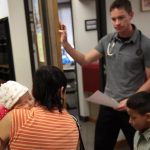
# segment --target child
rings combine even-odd
[[[145,91],[134,94],[130,97],[129,98],[127,102],[127,111],[130,117],[129,123],[137,130],[134,137],[134,150],[150,150],[150,93],[144,92]]]
[[[22,85],[15,81],[7,81],[7,82],[1,85],[0,88],[0,120],[6,115],[8,111],[14,108],[25,107],[23,108],[28,107],[29,107],[33,105],[33,100],[31,96],[28,91],[29,91],[28,88]]]

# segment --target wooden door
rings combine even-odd
[[[62,69],[61,50],[60,40],[59,35],[60,37],[58,30],[59,30],[59,26],[57,1],[53,0],[27,0],[29,1],[24,0],[26,16],[28,34],[28,38],[30,50],[30,54],[32,69],[32,75],[38,67],[42,65],[54,65]]]

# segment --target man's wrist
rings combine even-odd
[[[68,50],[72,50],[73,49],[71,45],[67,42],[66,41],[63,45],[64,49]]]
[[[67,47],[69,45],[68,41],[65,41],[62,43],[63,47]]]

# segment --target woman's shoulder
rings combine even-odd
[[[5,115],[6,116],[1,119],[3,120],[0,120],[0,138],[3,139],[4,142],[9,142],[7,140],[9,139],[10,135],[11,126],[12,122],[12,111],[9,112]]]
[[[5,115],[6,116],[1,119],[3,120],[0,120],[0,124],[4,123],[8,123],[9,124],[12,120],[12,112],[14,111],[10,111]]]
[[[22,115],[23,114],[31,111],[33,109],[31,108],[32,109],[22,108],[16,108],[12,110],[11,111],[12,115],[16,114],[14,115],[21,114]]]

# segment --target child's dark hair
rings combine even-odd
[[[110,9],[110,13],[113,9],[117,8],[118,9],[123,8],[129,13],[133,12],[132,11],[132,6],[130,1],[128,0],[116,0],[111,4]]]
[[[54,66],[42,66],[36,71],[33,80],[33,88],[32,92],[35,99],[35,101],[39,102],[40,105],[47,107],[47,109],[51,111],[56,108],[61,112],[64,106],[63,102],[65,101],[61,98],[61,87],[64,87],[64,93],[66,88],[67,82],[67,80],[63,72],[58,68]]]
[[[128,108],[136,110],[139,114],[144,115],[146,113],[150,112],[150,93],[143,91],[138,93],[137,93],[129,97],[127,102],[127,106]]]

